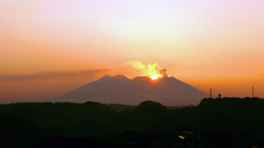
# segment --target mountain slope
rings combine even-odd
[[[142,102],[146,100],[151,100],[168,106],[193,105],[197,105],[203,98],[208,97],[208,94],[204,93],[193,87],[178,80],[173,77],[169,77],[153,80],[148,77],[137,77],[133,79],[129,79],[122,75],[119,75],[112,77],[106,75],[102,78],[96,81],[87,84],[75,90],[65,94],[59,97],[55,98],[55,101],[82,102],[91,101],[103,103],[115,103],[122,104],[137,105]]]

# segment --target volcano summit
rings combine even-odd
[[[204,93],[197,89],[192,86],[180,81],[173,77],[168,77],[160,78],[153,80],[148,77],[137,77],[133,79],[128,79],[123,75],[119,75],[112,77],[107,75],[96,81],[91,82],[77,89],[56,98],[55,97],[55,101],[60,102],[83,102],[90,101],[109,104],[110,103],[118,104],[137,105],[142,102],[146,100],[151,100],[162,104],[168,106],[172,106],[191,105],[189,104],[195,105],[199,104],[202,99],[208,97],[208,94]]]

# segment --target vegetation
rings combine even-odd
[[[217,99],[207,98],[202,100],[198,106],[188,106],[173,108],[168,108],[158,103],[150,101],[143,102],[137,106],[117,105],[105,105],[93,102],[87,102],[82,104],[72,103],[21,103],[0,105],[0,125],[1,129],[0,136],[1,147],[34,147],[38,148],[45,147],[126,147],[147,147],[151,148],[160,147],[254,147],[264,147],[264,107],[264,100],[256,98],[227,98]]]

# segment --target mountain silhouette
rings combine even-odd
[[[137,105],[145,100],[149,100],[161,103],[163,105],[169,106],[173,106],[190,105],[190,104],[195,105],[199,104],[202,99],[208,97],[208,94],[204,93],[190,85],[187,84],[173,77],[160,78],[156,80],[153,80],[147,76],[143,77],[137,77],[133,79],[128,79],[123,75],[119,75],[112,77],[107,75],[96,81],[91,82],[77,89],[56,98],[52,101],[63,102],[77,102],[81,103],[83,102],[90,101],[111,104],[113,103],[118,104]]]

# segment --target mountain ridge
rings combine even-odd
[[[65,94],[54,99],[55,101],[60,102],[78,102],[80,103],[88,101],[101,102],[99,103],[111,104],[116,103],[120,104],[133,105],[137,105],[141,102],[148,100],[159,102],[164,105],[170,106],[193,105],[199,104],[202,99],[208,97],[208,94],[204,93],[190,85],[183,82],[173,77],[169,77],[161,78],[154,80],[146,76],[140,77],[136,77],[132,79],[129,79],[123,75],[117,75],[112,77],[108,75],[106,75],[99,80],[88,83],[85,85]]]

